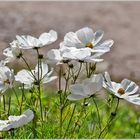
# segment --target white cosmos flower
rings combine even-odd
[[[55,65],[63,64],[63,61],[64,59],[60,50],[58,49],[52,49],[48,51],[47,56],[47,62],[51,64],[57,64]]]
[[[1,60],[0,63],[0,67],[3,66],[7,65],[6,64],[5,60]]]
[[[55,30],[50,30],[49,33],[43,33],[38,37],[40,38],[36,38],[34,37],[29,35],[25,36],[26,35],[19,36],[17,35],[16,37],[19,44],[22,48],[23,49],[27,49],[38,48],[45,47],[43,46],[48,45],[56,41],[57,39],[57,32],[53,31]]]
[[[0,131],[7,131],[11,129],[12,128],[12,124],[9,123],[9,120],[0,120]]]
[[[67,96],[69,97],[66,97],[70,100],[74,101],[79,100],[90,97],[91,96],[100,90],[101,90],[103,82],[103,78],[101,74],[96,74],[98,75],[94,75],[90,78],[85,80],[80,84],[75,84],[70,86],[70,90],[71,94]]]
[[[37,84],[38,80],[38,65],[37,65],[34,70],[33,69],[31,73],[29,70],[22,69],[24,70],[19,71],[15,77],[15,80],[20,82],[21,83],[25,84],[25,88],[27,89],[32,87],[33,85]],[[52,81],[56,79],[58,77],[56,76],[51,76],[51,75],[53,71],[53,70],[52,68],[50,72],[48,69],[48,67],[47,63],[42,62],[39,68],[39,78],[40,82],[42,82],[44,84]]]
[[[87,48],[78,49],[73,47],[71,48],[67,48],[63,47],[65,48],[60,48],[61,54],[62,52],[62,57],[69,60],[84,60],[85,58],[90,56],[91,54],[90,50]]]
[[[0,66],[0,91],[1,93],[5,92],[8,88],[12,88],[14,80],[14,74],[13,70],[11,70],[6,66]]]
[[[10,43],[10,47],[5,49],[4,51],[3,49],[3,53],[6,57],[5,61],[6,63],[14,61],[16,59],[21,57],[22,55],[21,47],[19,45],[17,41],[18,40],[14,40],[14,41]]]
[[[8,120],[0,120],[0,131],[7,131],[13,128],[17,128],[22,126],[26,124],[31,121],[34,117],[34,114],[32,110],[29,109],[27,110],[22,114],[19,116],[10,116],[9,115]]]
[[[138,85],[134,82],[130,80],[126,79],[122,80],[121,83],[117,83],[113,81],[111,81],[110,77],[108,73],[109,72],[105,72],[104,77],[104,82],[103,86],[112,93],[119,98],[127,100],[127,101],[135,104],[140,105],[140,99],[139,94],[135,94],[138,90],[139,89]]]
[[[62,54],[63,58],[70,60],[75,60],[80,61],[78,60],[85,62],[100,62],[104,60],[99,57],[105,53],[106,52],[101,52],[97,50],[95,50],[91,53],[90,49],[88,48],[84,48],[78,49],[73,47],[69,48],[65,48],[65,46],[63,49],[61,48],[63,53]]]
[[[107,40],[102,43],[99,43],[103,36],[104,32],[100,30],[99,30],[94,33],[92,29],[87,27],[85,27],[79,30],[74,33],[75,32],[70,32],[65,35],[64,40],[60,45],[61,46],[70,47],[74,47],[79,49],[83,48],[87,47],[85,48],[90,48],[91,52],[95,50],[97,50],[101,52],[102,50],[102,52],[106,52],[110,51],[110,46],[111,48],[114,42],[113,40]]]
[[[77,61],[90,62],[100,62],[104,60],[99,57],[104,54],[104,52],[100,52],[95,50],[93,54],[93,51],[92,54],[89,48],[84,48],[78,49],[73,47],[69,48],[67,47],[63,47],[59,49],[53,49],[47,52],[49,53],[47,53],[48,63],[59,65],[57,64],[63,64],[63,62],[68,60],[69,61],[73,60]]]

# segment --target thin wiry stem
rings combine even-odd
[[[5,113],[6,109],[5,102],[6,104],[5,100],[5,96],[3,94],[3,108]]]
[[[62,135],[62,115],[63,111],[62,104],[62,97],[61,84],[61,80],[62,68],[60,64],[59,75],[59,91],[60,105],[60,133],[59,131],[60,135],[60,139]]]
[[[21,91],[22,91],[22,94],[20,107],[20,115],[22,112],[22,107],[24,95],[24,83]]]
[[[8,111],[7,116],[11,115],[10,114],[11,102],[11,95],[9,95],[8,104]]]
[[[92,98],[96,108],[98,116],[98,121],[100,130],[101,132],[101,122],[99,110],[98,106],[94,98],[95,97]]]
[[[75,83],[81,71],[82,67],[82,62],[80,62],[80,66],[78,71],[75,77],[74,76],[73,85]]]
[[[99,138],[100,138],[104,131],[111,126],[111,122],[112,122],[115,116],[112,116],[111,114],[110,116],[105,127],[103,128],[98,137]],[[114,113],[115,113],[116,116],[116,114],[119,104],[119,98],[117,98],[117,102]],[[105,136],[107,134],[106,132]]]
[[[83,104],[81,108],[80,114],[79,114],[77,122],[78,122],[83,114],[85,107],[85,105],[86,99],[84,99]],[[73,134],[78,124],[76,122],[72,131],[72,135]]]
[[[69,122],[67,127],[63,138],[65,138],[68,130],[69,130],[69,129],[72,119],[73,118],[76,107],[76,103],[73,108],[73,109]]]
[[[41,88],[40,77],[41,79],[40,74],[41,62],[39,58],[39,51],[40,50],[36,49],[37,50],[38,60],[38,85],[39,99],[40,107],[41,119],[43,123],[43,111],[41,97]]]
[[[12,88],[13,91],[16,97],[18,105],[20,105],[20,104],[17,93],[16,92],[14,88]]]
[[[24,62],[26,65],[28,69],[31,73],[35,80],[37,80],[29,65],[24,57],[23,56],[21,57]]]

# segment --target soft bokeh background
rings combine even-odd
[[[87,26],[93,28],[95,32],[96,30],[101,29],[105,31],[104,39],[112,38],[115,42],[114,46],[110,52],[104,56],[106,64],[109,64],[108,70],[114,77],[119,78],[128,77],[134,79],[139,80],[140,76],[140,22],[140,2],[0,2],[0,58],[3,59],[2,50],[8,46],[8,44],[14,40],[16,35],[29,34],[35,36],[39,36],[43,32],[53,29],[57,31],[59,38],[57,42],[47,48],[43,48],[42,52],[46,53],[48,49],[55,47],[57,48],[59,43],[63,40],[63,36],[70,31],[75,31],[83,27]],[[34,61],[33,53],[31,52],[29,53],[32,54],[32,61]],[[20,65],[22,64],[18,62],[16,66]]]

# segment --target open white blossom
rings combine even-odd
[[[74,47],[79,49],[84,48],[89,48],[91,52],[95,50],[97,50],[101,52],[102,50],[102,52],[106,52],[110,51],[110,49],[112,46],[114,42],[113,40],[107,40],[102,43],[99,43],[103,36],[104,32],[100,30],[99,30],[94,33],[92,29],[87,27],[85,27],[79,30],[74,33],[75,32],[70,32],[65,35],[64,40],[60,45],[60,46],[67,47]]]
[[[91,96],[100,90],[101,90],[103,82],[103,78],[101,74],[96,74],[98,75],[94,75],[90,78],[85,80],[80,84],[75,84],[70,86],[70,90],[71,94],[67,96],[69,97],[66,97],[70,100],[74,101],[79,100],[90,97]]]
[[[7,131],[13,128],[17,128],[22,126],[26,124],[31,121],[34,117],[34,114],[32,110],[29,109],[27,110],[22,114],[19,116],[10,116],[9,115],[8,120],[0,120],[0,131]]]
[[[11,44],[10,42],[10,47],[3,50],[3,53],[6,57],[5,61],[6,63],[14,61],[16,59],[21,57],[22,55],[21,47],[19,45],[17,41],[18,40],[14,40]]]
[[[48,64],[43,62],[42,62],[40,66],[39,67],[39,80],[38,77],[38,65],[36,65],[35,69],[31,71],[23,69],[24,70],[19,71],[15,77],[15,80],[21,82],[19,83],[23,83],[24,84],[26,89],[29,88],[30,88],[34,85],[38,84],[38,80],[44,84],[52,81],[56,79],[58,77],[56,76],[51,76],[51,75],[53,71],[53,69],[51,69],[50,73],[48,69]]]
[[[53,31],[55,30],[51,30],[47,33],[43,33],[38,37],[40,38],[36,38],[32,36],[28,35],[27,36],[23,35],[21,36],[17,35],[16,37],[19,44],[22,48],[23,49],[27,49],[38,48],[38,49],[45,46],[46,45],[48,45],[56,41],[57,39],[57,32]]]
[[[109,72],[105,72],[104,77],[104,85],[103,83],[104,88],[106,88],[108,90],[116,96],[121,99],[124,99],[134,104],[140,105],[140,99],[139,94],[136,94],[136,92],[137,92],[139,88],[137,84],[134,82],[130,80],[126,79],[122,80],[121,83],[117,83],[113,81],[111,81],[110,77],[108,73]]]
[[[12,88],[14,80],[14,74],[13,70],[11,70],[6,66],[0,66],[0,92],[3,93],[9,88]]]

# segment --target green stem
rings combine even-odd
[[[86,69],[87,77],[89,77],[89,71],[88,66],[89,68],[87,61],[86,63]]]
[[[22,59],[25,63],[28,69],[31,73],[35,80],[37,80],[30,67],[25,58],[23,56],[21,57]]]
[[[20,115],[22,112],[22,107],[24,94],[24,85],[23,83],[22,94],[20,107]]]
[[[84,112],[86,99],[84,99],[82,107],[80,113],[78,117],[78,121],[77,119],[78,122],[81,117],[83,113]],[[76,122],[75,125],[72,131],[72,135],[73,134],[78,124]],[[79,129],[80,129],[80,128],[79,127]],[[79,130],[78,129],[78,131],[79,131]]]
[[[3,104],[4,114],[6,110],[6,106],[5,103],[6,103],[5,100],[5,96],[3,94]]]
[[[76,107],[76,105],[74,105],[72,113],[67,127],[63,138],[65,138],[68,130],[69,130],[70,125],[72,121],[72,117],[73,118]]]
[[[92,73],[93,75],[96,69],[96,64],[95,62],[94,66],[91,66],[92,64],[90,62],[90,67],[89,66],[90,72],[89,76],[90,75],[91,77]],[[95,68],[91,70],[91,67],[92,67]]]
[[[36,129],[36,124],[37,126],[36,122],[36,118],[37,120],[36,116],[37,118],[36,113],[34,110],[34,117],[32,121],[32,126],[33,136],[34,140],[37,136]]]
[[[104,131],[108,128],[108,130],[111,125],[111,121],[112,122],[115,116],[112,116],[111,114],[110,116],[105,127],[103,128],[98,137],[99,138],[100,138]],[[119,98],[117,98],[117,102],[114,113],[115,113],[116,116],[116,114],[119,104]],[[108,132],[105,134],[106,135]]]
[[[17,93],[16,92],[14,88],[12,88],[13,91],[16,97],[18,104],[19,106],[20,104]]]
[[[60,135],[60,139],[62,135],[62,115],[63,111],[62,102],[62,97],[61,84],[61,77],[62,71],[62,67],[60,65],[59,74],[59,91],[60,105],[60,133],[59,131]]]
[[[98,116],[98,121],[100,130],[101,132],[101,122],[99,110],[98,106],[94,98],[95,97],[92,98],[96,108]]]
[[[78,71],[75,77],[74,78],[73,85],[75,83],[79,75],[82,68],[82,62],[80,62],[80,66]]]
[[[36,49],[37,51],[38,59],[38,87],[39,99],[40,107],[41,119],[43,123],[43,110],[41,96],[41,88],[40,77],[41,79],[40,74],[40,69],[39,68],[41,68],[41,62],[39,58],[39,51],[40,50]]]
[[[10,114],[11,102],[11,96],[9,94],[8,106],[8,111],[7,116],[11,115]]]

